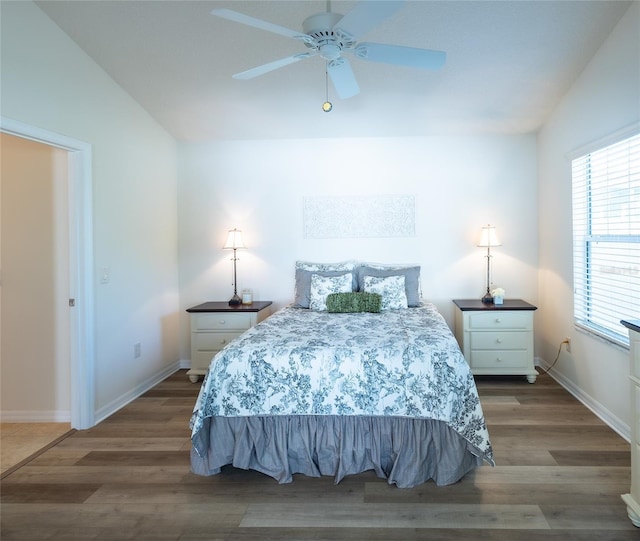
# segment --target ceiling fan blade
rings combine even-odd
[[[232,77],[235,79],[245,80],[253,78],[275,70],[285,66],[316,55],[318,53],[311,52],[306,53],[301,53],[277,60],[268,63],[233,75]]]
[[[337,94],[342,100],[353,96],[360,92],[359,86],[355,78],[355,76],[349,63],[346,59],[342,57],[331,61],[327,64],[327,70]]]
[[[369,61],[413,67],[427,69],[438,69],[442,67],[446,60],[446,53],[441,51],[408,47],[375,43],[361,42],[356,47],[354,53],[358,58]]]
[[[348,34],[351,38],[357,38],[375,27],[383,21],[402,8],[404,1],[361,1],[335,25],[334,30],[339,30],[344,33]]]
[[[210,14],[229,20],[257,28],[291,38],[306,41],[310,40],[311,38],[303,33],[260,19],[256,18],[228,9],[213,9]]]

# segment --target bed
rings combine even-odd
[[[190,424],[192,432],[191,466],[194,473],[207,476],[219,473],[224,465],[259,471],[282,483],[292,482],[294,474],[334,476],[336,484],[347,475],[373,470],[380,477],[404,489],[432,480],[438,485],[452,484],[484,462],[494,465],[493,452],[473,376],[445,320],[433,304],[423,302],[406,287],[413,280],[407,273],[402,280],[385,280],[398,273],[379,277],[385,283],[379,296],[387,301],[379,312],[330,312],[322,302],[329,298],[327,283],[344,293],[362,288],[362,266],[349,272],[311,269],[303,281],[296,276],[296,300],[237,338],[214,357],[200,390]],[[389,308],[389,289],[405,289],[402,308]],[[328,272],[320,288],[316,279],[304,280]]]

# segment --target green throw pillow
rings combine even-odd
[[[343,293],[332,293],[327,296],[326,303],[328,312],[340,313],[363,312],[371,312],[378,313],[381,309],[381,302],[382,298],[380,294],[363,292],[347,292]]]

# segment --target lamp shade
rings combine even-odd
[[[478,244],[479,247],[487,247],[500,246],[501,243],[497,236],[494,226],[488,225],[482,227],[482,230],[480,240]]]
[[[242,231],[235,228],[233,230],[229,230],[227,238],[225,243],[222,249],[246,249],[242,237]]]

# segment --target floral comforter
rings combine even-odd
[[[201,388],[191,420],[192,440],[196,449],[197,436],[207,417],[226,417],[280,415],[334,415],[416,417],[444,421],[477,449],[477,454],[493,465],[493,453],[474,379],[453,335],[435,305],[425,304],[420,307],[371,313],[338,314],[290,307],[284,308],[237,338],[215,356]]]

